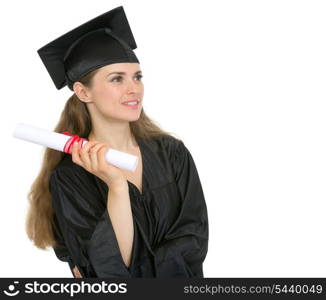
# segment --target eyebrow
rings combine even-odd
[[[112,74],[116,74],[123,75],[127,74],[124,72],[112,72],[107,75],[108,76]],[[142,71],[138,71],[133,74],[138,74],[142,73]]]

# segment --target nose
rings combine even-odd
[[[127,82],[127,86],[126,88],[128,93],[137,93],[139,91],[140,87],[139,88],[139,83],[137,82],[133,79],[129,79]]]

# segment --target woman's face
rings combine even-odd
[[[91,102],[89,108],[91,111],[96,109],[96,113],[102,114],[104,117],[129,121],[134,121],[138,119],[141,113],[144,88],[140,66],[138,63],[114,63],[116,64],[111,64],[98,69],[97,73],[94,75],[91,89],[89,89]],[[130,100],[139,101],[137,105],[128,105],[123,103]]]

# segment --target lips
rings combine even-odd
[[[136,99],[131,99],[133,100],[129,100],[122,103],[122,104],[126,104],[132,102],[137,102],[137,105],[140,101]]]
[[[129,100],[122,103],[122,105],[124,105],[127,109],[138,110],[140,106],[140,101],[136,99],[131,99],[133,100]]]

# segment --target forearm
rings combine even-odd
[[[108,198],[107,203],[107,207],[110,218],[118,243],[121,255],[126,266],[128,267],[131,259],[133,239],[134,235],[133,220],[130,201],[128,186],[127,181],[119,186],[109,187]]]

